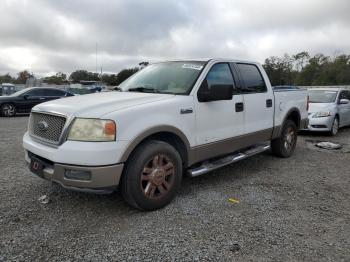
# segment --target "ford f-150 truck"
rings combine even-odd
[[[118,188],[127,202],[132,206],[142,210],[153,210],[163,207],[173,199],[185,173],[193,177],[203,174],[269,149],[278,157],[288,157],[293,153],[296,143],[298,130],[307,127],[307,91],[301,89],[279,90],[273,91],[269,80],[262,66],[258,63],[225,59],[210,59],[206,60],[169,61],[152,64],[141,70],[119,85],[119,91],[66,98],[37,105],[32,110],[29,121],[28,132],[24,135],[23,142],[25,157],[31,172],[43,178],[56,182],[69,189],[101,193],[108,193]]]

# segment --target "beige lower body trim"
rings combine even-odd
[[[43,178],[60,184],[64,187],[70,189],[82,191],[102,191],[118,186],[123,170],[124,164],[120,164],[104,166],[80,166],[55,163],[53,165],[49,165],[44,168],[43,173]],[[91,179],[87,180],[68,179],[65,175],[66,170],[85,171],[89,172],[91,175]],[[30,159],[26,151],[26,156],[25,158],[28,165],[30,164]]]
[[[271,140],[272,132],[272,128],[264,130],[244,135],[211,143],[198,146],[191,148],[190,156],[191,162],[189,162],[189,166],[202,161],[212,158],[221,156],[256,144],[260,142]]]

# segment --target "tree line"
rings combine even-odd
[[[298,86],[325,85],[350,85],[350,55],[344,54],[340,54],[332,56],[327,56],[323,54],[318,54],[311,56],[308,52],[304,51],[292,55],[286,54],[282,56],[272,56],[266,59],[263,65],[270,80],[272,85],[294,85]],[[141,62],[138,66],[131,68],[126,68],[115,74],[100,74],[83,70],[77,70],[73,72],[68,76],[62,72],[43,78],[44,83],[60,85],[61,84],[78,83],[82,80],[95,81],[101,81],[108,85],[114,86],[118,85],[133,74],[149,64],[148,62]],[[33,75],[26,70],[18,73],[16,77],[12,77],[10,74],[0,75],[0,83],[6,83],[25,84],[27,79]]]
[[[320,85],[318,86],[327,85],[350,85],[350,55],[342,54],[331,56],[326,56],[323,54],[317,54],[311,57],[308,52],[304,51],[293,55],[286,54],[281,57],[273,56],[266,59],[263,65],[271,81],[272,85],[288,85],[305,86]]]
[[[138,67],[122,69],[119,73],[115,74],[102,74],[102,77],[99,73],[90,72],[86,70],[77,70],[71,73],[68,78],[66,74],[59,72],[53,75],[46,77],[42,79],[43,83],[59,85],[73,83],[78,83],[83,80],[88,81],[100,81],[108,85],[112,86],[116,86],[118,85],[133,74],[140,70],[141,69]],[[27,79],[34,76],[26,70],[18,73],[17,77],[13,77],[8,73],[4,75],[0,75],[0,83],[26,84]]]

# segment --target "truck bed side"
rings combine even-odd
[[[306,120],[308,116],[307,107],[307,90],[303,89],[288,89],[284,90],[276,90],[272,93],[274,93],[275,106],[274,111],[274,124],[275,130],[282,126],[286,118],[291,111],[295,110],[300,113],[300,118],[301,124]]]

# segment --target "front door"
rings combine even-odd
[[[235,149],[230,150],[230,139],[242,135],[244,130],[243,125],[243,111],[239,109],[243,102],[243,96],[234,93],[232,100],[228,100],[205,102],[199,102],[197,96],[195,96],[196,126],[196,140],[197,144],[201,149],[198,157],[202,160],[216,155],[216,151],[220,152],[232,151]],[[235,91],[235,83],[231,69],[228,63],[218,63],[213,65],[206,76],[206,80],[210,89],[213,85],[232,85],[232,87]]]
[[[350,125],[350,103],[346,104],[340,104],[340,100],[342,99],[346,99],[350,100],[350,91],[346,91],[344,90],[339,94],[338,105],[339,110],[340,126]]]

